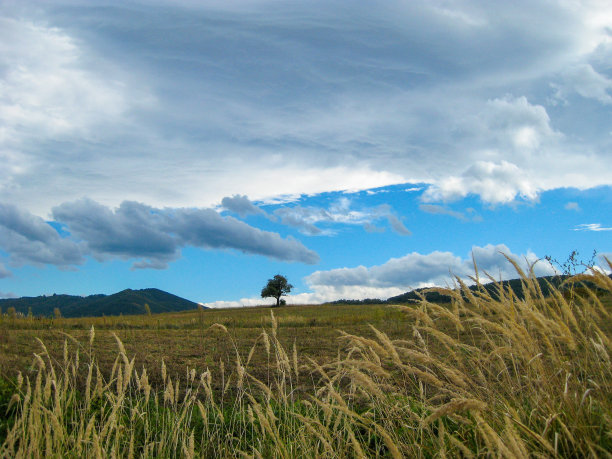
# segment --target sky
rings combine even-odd
[[[506,255],[524,267],[534,263],[537,275],[554,274],[554,268],[541,259],[548,256],[562,263],[575,249],[584,264],[612,257],[612,11],[608,0],[426,1],[279,1],[273,0],[193,1],[0,0],[0,297],[112,293],[125,289],[156,288],[214,307],[265,304],[259,293],[270,277],[283,273],[294,287],[287,303],[317,303],[340,299],[387,298],[418,287],[452,285],[452,278],[474,275],[473,261],[496,280],[517,277]]]

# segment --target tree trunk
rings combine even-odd
[[[276,297],[276,307],[279,307],[280,305],[280,296]]]

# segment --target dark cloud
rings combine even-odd
[[[64,268],[84,263],[82,246],[69,239],[61,237],[55,229],[41,218],[20,209],[13,205],[0,203],[0,247],[9,254],[11,264],[19,266],[25,264],[49,264]]]
[[[145,269],[152,269],[163,270],[168,268],[168,263],[159,259],[157,260],[143,260],[133,263],[132,270]]]
[[[114,211],[94,201],[87,199],[62,204],[53,209],[53,216],[55,220],[67,225],[71,234],[81,240],[85,241],[91,252],[97,259],[104,259],[109,257],[132,258],[144,258],[167,262],[177,258],[179,254],[180,244],[176,237],[167,231],[167,219],[160,211],[139,203],[125,201]]]
[[[420,210],[427,213],[441,215],[448,215],[462,221],[466,221],[467,220],[466,216],[462,212],[454,211],[444,206],[431,204],[423,204],[419,206]]]
[[[224,197],[221,203],[224,208],[229,211],[237,214],[244,219],[247,215],[251,215],[266,214],[263,210],[255,205],[250,201],[246,195],[235,195],[231,197]]]
[[[387,219],[393,230],[397,233],[401,235],[407,236],[412,234],[410,230],[407,229],[400,219],[395,216],[391,214],[387,216]]]
[[[365,223],[363,226],[364,230],[369,233],[381,233],[385,231],[385,229],[386,228],[378,227],[370,223]]]
[[[296,261],[311,264],[317,263],[319,259],[318,255],[304,246],[298,241],[292,238],[283,239],[276,233],[261,230],[253,227],[232,217],[224,217],[210,209],[176,209],[165,212],[167,226],[165,230],[175,232],[182,244],[205,248],[228,249],[236,249],[249,254],[258,254],[284,261]]]
[[[17,298],[17,295],[11,292],[0,292],[0,299],[6,299]]]
[[[257,229],[232,217],[224,217],[212,209],[158,209],[135,202],[124,202],[114,211],[91,200],[81,200],[76,202],[66,203],[53,209],[53,215],[56,220],[66,224],[71,234],[85,242],[93,255],[100,259],[115,257],[126,259],[136,258],[141,260],[134,263],[133,268],[145,268],[164,269],[167,263],[179,257],[181,248],[187,246],[211,249],[235,249],[248,254],[262,255],[279,260],[312,264],[318,262],[319,258],[317,254],[303,246],[299,241],[291,238],[283,239],[278,234]]]
[[[8,270],[6,268],[1,262],[0,264],[0,279],[5,278],[12,276],[12,273]]]

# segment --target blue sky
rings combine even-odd
[[[472,253],[481,267],[495,277],[515,277],[501,252],[527,263],[548,255],[563,261],[574,249],[587,261],[593,252],[612,255],[612,14],[606,1],[552,2],[399,1],[377,2],[186,1],[106,2],[72,1],[0,1],[0,296],[111,293],[127,288],[160,288],[192,300],[218,306],[262,303],[258,294],[268,278],[283,272],[296,287],[288,302],[318,302],[343,298],[389,297],[412,288],[449,283],[449,274],[470,275]],[[551,268],[540,262],[537,273],[550,274]]]

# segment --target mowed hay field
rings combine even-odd
[[[235,362],[236,348],[242,354],[247,354],[255,343],[262,347],[262,330],[270,328],[272,312],[278,325],[277,337],[282,345],[292,351],[294,343],[299,355],[328,361],[336,357],[339,349],[339,331],[373,336],[372,325],[393,337],[400,338],[410,331],[412,319],[397,307],[381,305],[309,305],[308,306],[256,307],[216,310],[215,309],[151,315],[100,317],[72,319],[4,319],[0,326],[0,374],[5,378],[14,378],[17,373],[32,366],[34,353],[41,353],[42,349],[37,339],[43,341],[50,355],[56,360],[62,358],[66,339],[70,352],[83,347],[73,342],[87,343],[89,338],[91,327],[95,329],[95,358],[101,369],[111,370],[118,351],[115,335],[121,340],[130,358],[135,357],[136,368],[144,366],[150,370],[160,370],[162,359],[170,372],[184,372],[187,367],[200,371],[218,369],[221,361],[230,366]],[[267,374],[267,356],[258,351],[252,357],[254,373]],[[159,383],[159,371],[149,377]],[[224,326],[228,332],[221,332],[215,324]]]
[[[592,289],[570,285],[544,298],[535,280],[523,275],[526,297],[521,299],[500,287],[495,294],[460,287],[445,293],[453,297],[451,304],[437,305],[425,301],[407,306],[375,305],[341,306],[337,305],[198,311],[163,315],[77,319],[37,319],[3,317],[0,327],[0,369],[3,380],[0,390],[0,457],[381,457],[612,457],[612,318],[612,280],[600,273],[574,277],[573,282],[589,281]]]

